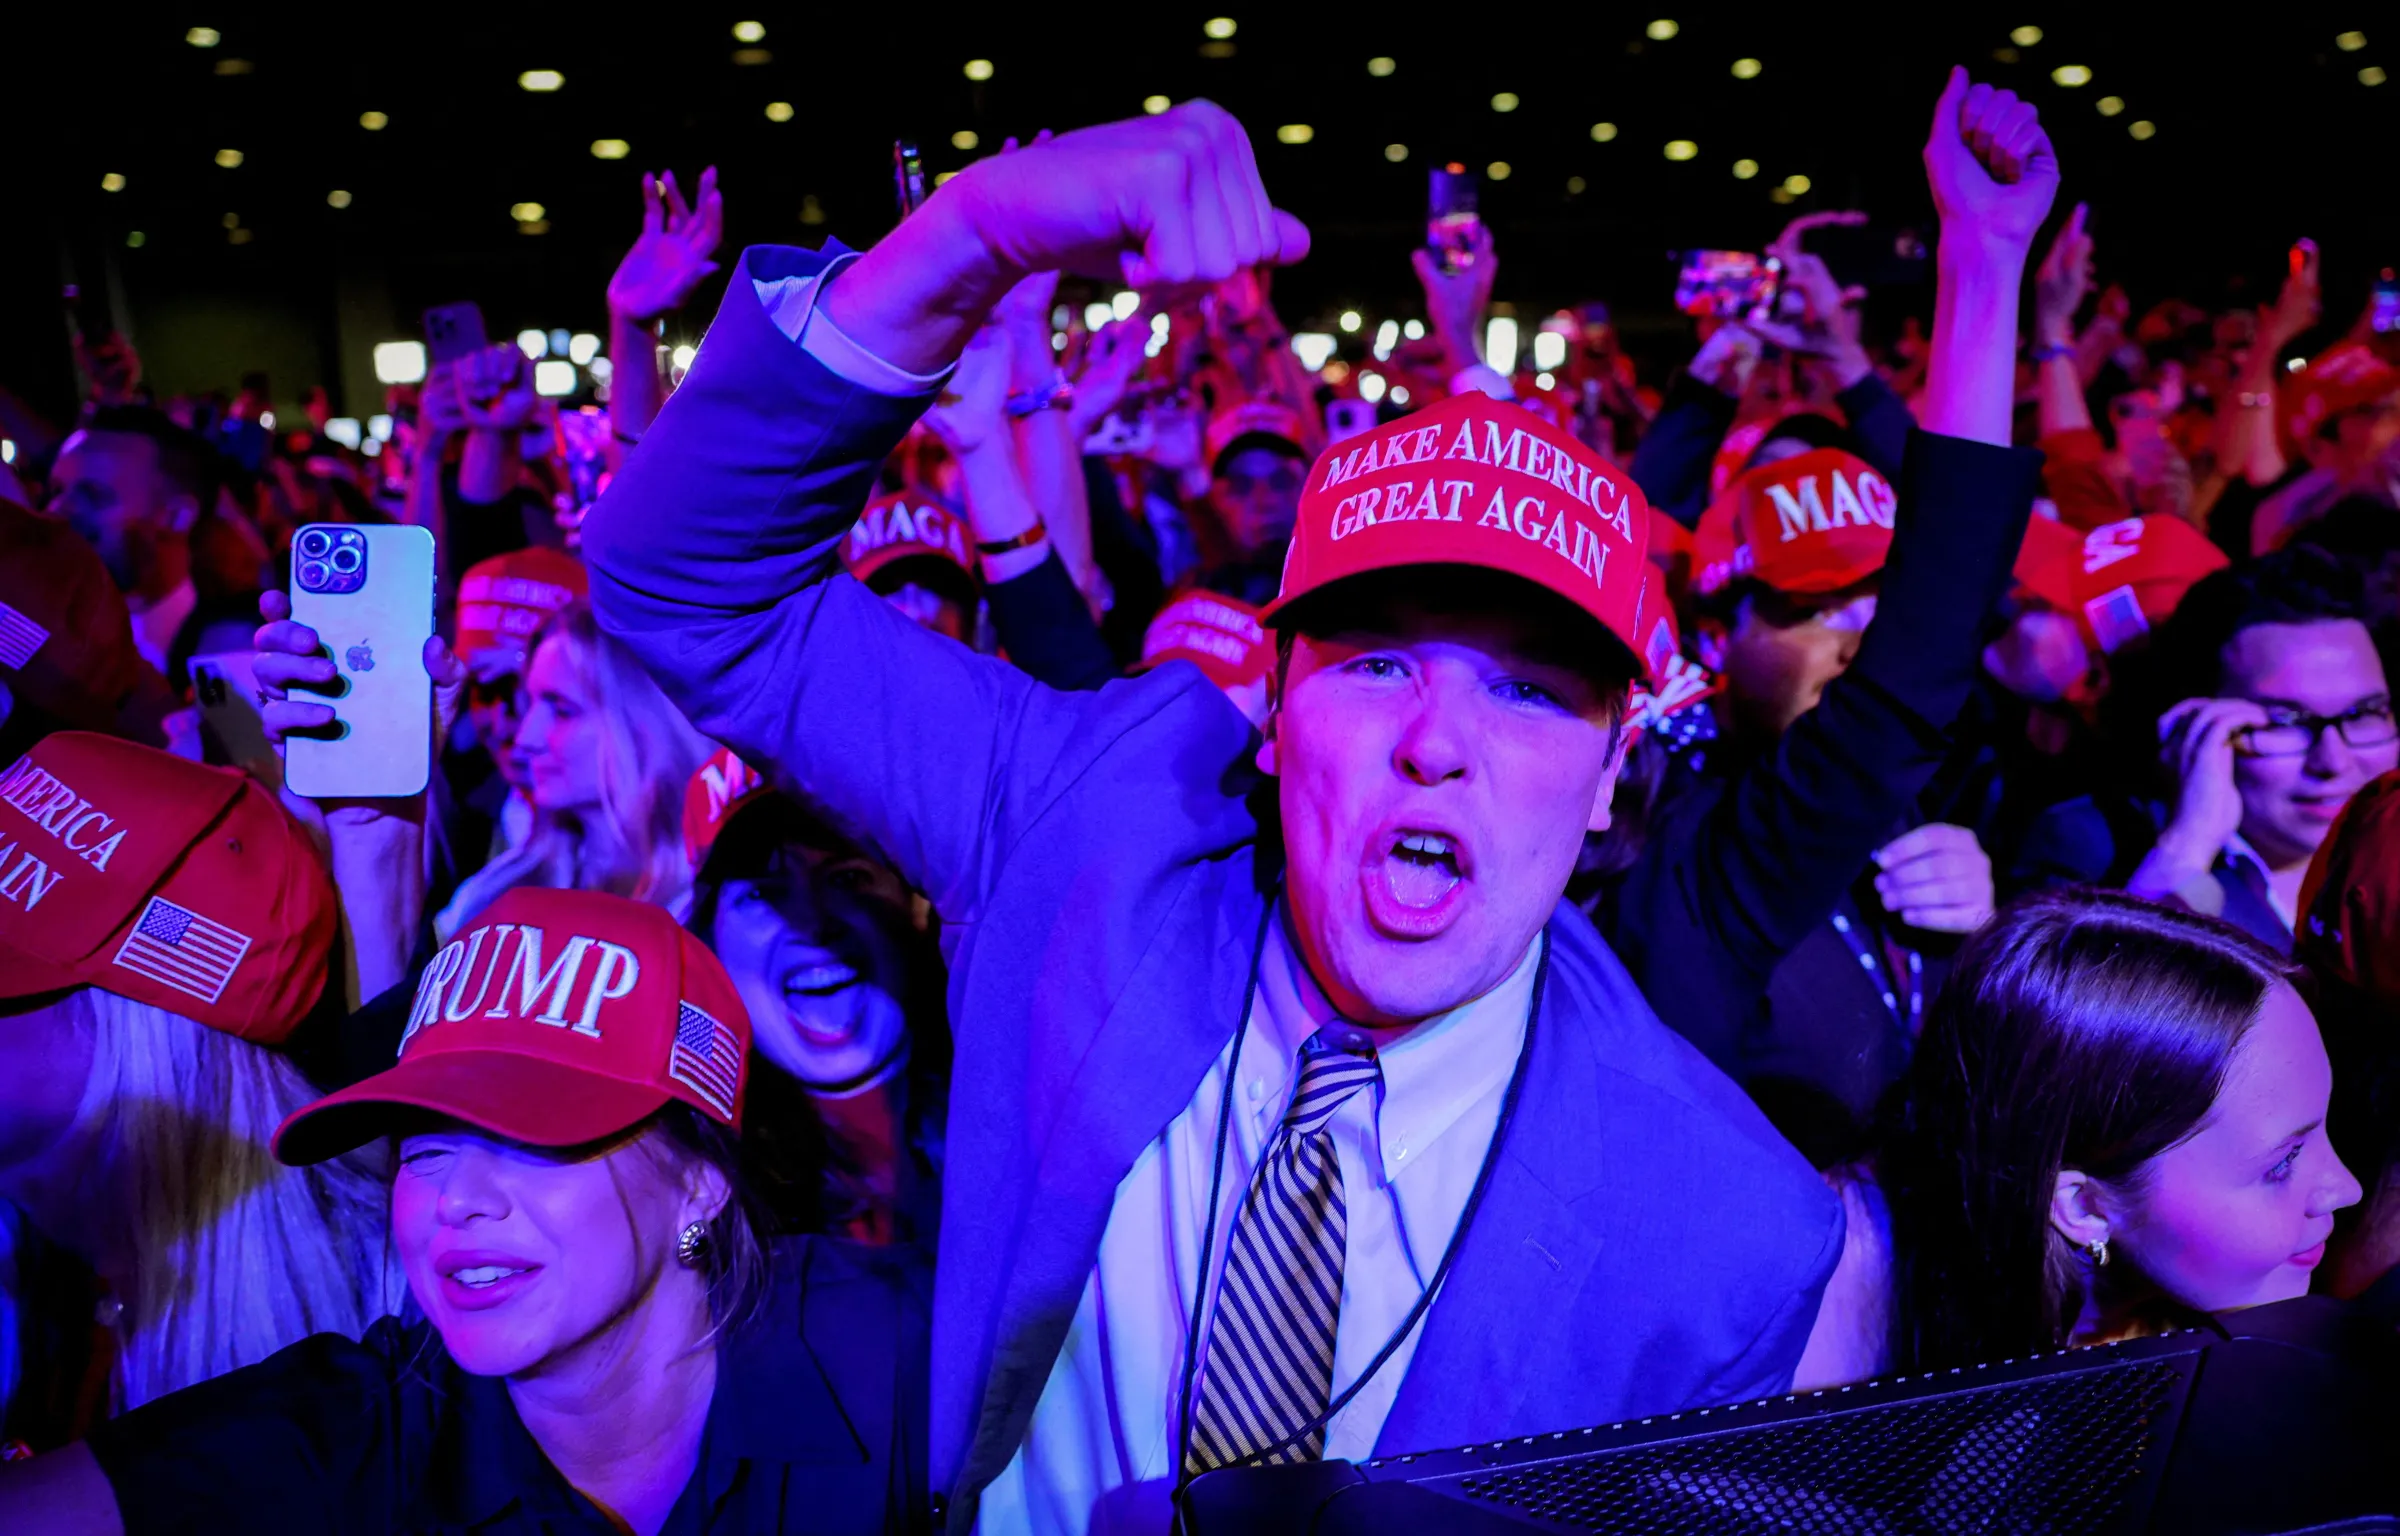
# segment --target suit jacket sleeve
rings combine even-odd
[[[1695,527],[1709,500],[1709,470],[1737,412],[1737,400],[1687,374],[1671,388],[1668,398],[1638,445],[1628,471],[1651,505],[1687,528]]]
[[[865,503],[879,466],[931,398],[880,394],[836,375],[767,316],[758,284],[828,272],[828,259],[812,251],[760,246],[745,253],[695,365],[584,525],[593,605],[603,628],[629,646],[694,725],[829,809],[877,844],[953,924],[974,920],[1007,853],[1080,772],[1161,701],[1157,690],[1065,695],[913,623],[839,569],[838,545]]]

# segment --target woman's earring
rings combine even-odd
[[[2108,1239],[2104,1235],[2086,1244],[2085,1248],[2095,1268],[2105,1267],[2109,1261]]]
[[[709,1244],[709,1234],[705,1223],[694,1219],[681,1230],[676,1241],[676,1258],[685,1268],[699,1268],[705,1258]]]

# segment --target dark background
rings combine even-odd
[[[2036,100],[2059,145],[2069,199],[2089,200],[2103,279],[2125,281],[2141,304],[2175,291],[2205,303],[2270,297],[2290,240],[2305,233],[2325,247],[2328,330],[2348,325],[2376,268],[2400,259],[2392,190],[2400,84],[2361,85],[2362,66],[2400,67],[2400,18],[2365,4],[2119,14],[2088,6],[1789,7],[1747,16],[1654,0],[1646,10],[1509,6],[1263,8],[988,6],[974,11],[750,5],[302,9],[206,6],[159,18],[88,4],[12,21],[6,128],[17,199],[0,252],[0,381],[52,415],[71,410],[74,387],[56,295],[64,259],[119,295],[160,392],[231,386],[246,368],[270,369],[279,404],[322,381],[351,415],[375,410],[371,343],[413,335],[423,306],[469,296],[484,304],[495,339],[527,326],[602,330],[604,281],[637,224],[640,169],[720,167],[727,205],[727,261],[747,242],[870,241],[891,224],[890,141],[913,133],[937,172],[972,159],[949,143],[1134,115],[1147,94],[1214,97],[1251,127],[1271,192],[1315,229],[1315,255],[1277,280],[1278,307],[1296,328],[1327,328],[1339,308],[1406,317],[1420,307],[1405,252],[1421,236],[1427,165],[1508,160],[1513,176],[1483,191],[1502,262],[1497,297],[1525,316],[1593,295],[1612,302],[1637,351],[1678,347],[1667,251],[1695,244],[1758,247],[1795,212],[1847,206],[1932,234],[1917,153],[1945,65],[1955,60]],[[760,20],[768,62],[737,65],[732,26]],[[668,339],[696,340],[722,279],[695,299]],[[529,67],[563,71],[565,89],[537,96],[514,82]],[[1236,18],[1232,48],[1204,56],[1210,15]],[[530,200],[546,209],[546,233],[520,234],[510,206]],[[1877,297],[1881,320],[1930,299],[1905,286]],[[2090,85],[2064,90],[2048,73],[2070,61],[2093,69]],[[2011,27],[2031,23],[2045,36],[2006,62]],[[1787,206],[1769,190],[1795,172],[1814,186]],[[590,142],[627,139],[630,159],[595,160]],[[1276,143],[1282,123],[1311,124],[1312,143]],[[1700,145],[1686,164],[1661,156],[1675,137]],[[219,30],[212,49],[185,43],[192,24]],[[1679,22],[1673,40],[1645,39],[1657,16]],[[1741,55],[1766,66],[1749,82],[1729,73]],[[980,56],[997,72],[978,85],[961,68]],[[2333,39],[2356,27],[2369,45],[2346,53]],[[2109,93],[2129,103],[2113,120],[2093,109]],[[1741,156],[1762,163],[1754,181],[1729,174]],[[1399,63],[1387,79],[1364,67],[1379,53]],[[1500,90],[1522,98],[1505,116],[1489,106]],[[1591,141],[1597,120],[1618,124],[1613,143]]]

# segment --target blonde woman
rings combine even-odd
[[[516,737],[537,819],[529,837],[462,882],[451,902],[436,918],[436,933],[443,943],[504,890],[525,886],[601,891],[665,907],[681,919],[689,910],[693,873],[682,839],[681,814],[685,786],[714,746],[688,723],[621,643],[597,630],[587,603],[577,601],[552,616],[535,635],[525,679],[526,712]]]

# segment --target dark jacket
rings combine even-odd
[[[2000,877],[2007,894],[2071,884],[2122,888],[2149,853],[2167,819],[2168,807],[2161,801],[2117,795],[2092,795],[2061,802],[2034,819]],[[2210,869],[2217,889],[2217,907],[2211,914],[2237,926],[2279,952],[2289,952],[2294,936],[2270,898],[2263,871],[2250,861],[2237,862],[2220,854]]]
[[[1907,827],[1915,803],[1954,745],[1952,728],[1977,679],[1985,622],[2006,586],[2039,483],[2040,454],[1917,432],[1910,437],[1901,476],[1897,525],[1881,584],[1878,612],[1851,666],[1767,753],[1743,762],[1722,750],[1657,818],[1639,857],[1602,903],[1600,929],[1665,1020],[1738,1080],[1793,1079],[1863,1113],[1908,1055],[1875,983],[1828,924],[1838,909],[1858,924],[1878,905],[1853,893],[1875,850]],[[1784,986],[1783,967],[1801,966]]]
[[[916,626],[838,571],[835,553],[884,459],[932,397],[884,397],[844,381],[776,328],[755,296],[757,281],[822,273],[824,256],[763,246],[746,253],[693,370],[584,526],[599,621],[636,651],[697,726],[861,828],[942,916],[956,1047],[934,1323],[931,1466],[958,1530],[973,1520],[977,1493],[1017,1452],[1090,1277],[1119,1183],[1192,1098],[1249,1004],[1251,965],[1281,867],[1248,721],[1197,669],[1181,662],[1086,693],[1062,693]],[[1658,1021],[1584,917],[1563,901],[1547,928],[1551,975],[1528,1037],[1523,1096],[1377,1444],[1381,1455],[1664,1413],[1786,1390],[1842,1242],[1840,1205],[1733,1085]],[[1705,1176],[1662,1177],[1662,1158]]]
[[[1711,499],[1710,478],[1715,457],[1734,421],[1738,400],[1688,374],[1675,383],[1637,449],[1627,470],[1652,506],[1688,528],[1694,527]],[[1854,452],[1895,484],[1900,480],[1905,446],[1913,421],[1905,405],[1877,375],[1870,373],[1835,398],[1848,424]]]

